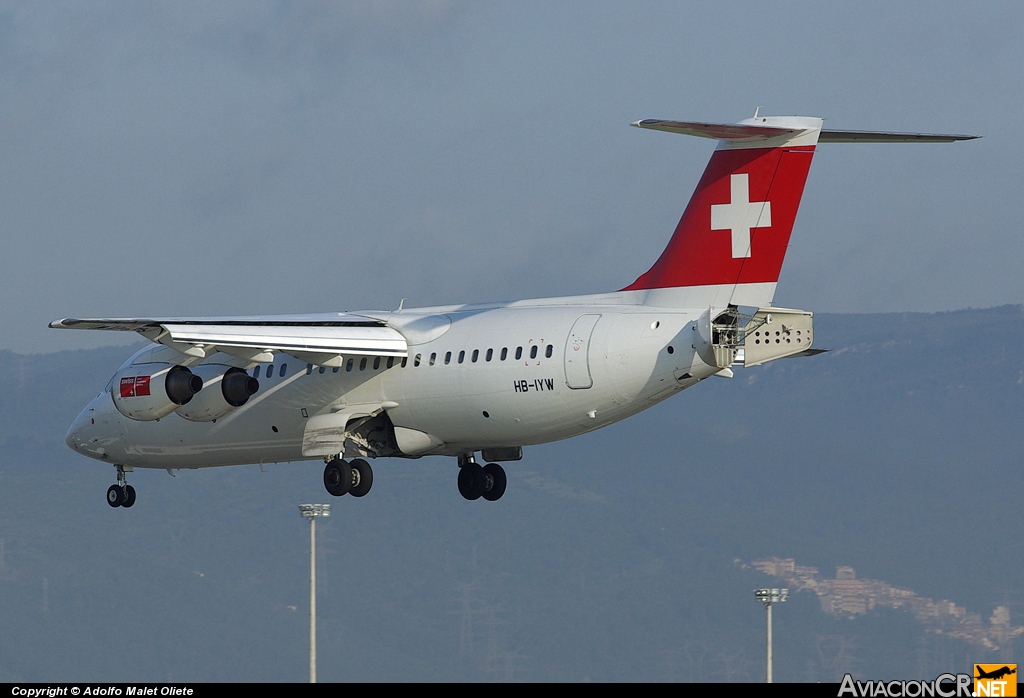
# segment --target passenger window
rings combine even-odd
[[[531,359],[535,359],[537,357],[538,349],[537,345],[533,345],[531,348],[530,353],[530,357]]]
[[[479,355],[479,350],[474,349],[476,350],[473,350],[471,361],[475,363],[476,362],[478,361]]]
[[[458,361],[458,363],[461,364],[464,362],[465,356],[465,351],[463,350],[459,352]]]
[[[286,372],[287,368],[287,364],[283,363],[280,368],[279,371],[279,377],[285,377]]]
[[[407,356],[403,357],[402,356],[401,367],[401,368],[405,368],[407,366],[408,358]]]
[[[387,363],[386,365],[387,369],[389,369],[393,367],[394,363],[394,357],[388,357]]]
[[[332,369],[333,374],[334,373],[338,373],[340,371],[340,367],[339,366],[334,366]],[[321,371],[322,374],[324,372],[322,368]]]
[[[253,377],[255,378],[259,378],[260,374],[261,368],[260,366],[256,366],[253,370]]]
[[[448,365],[450,362],[452,354],[451,351],[447,351],[445,355],[444,362],[445,365]]]
[[[307,375],[311,375],[313,370],[313,365],[311,364],[307,364],[307,368],[306,373]]]
[[[522,358],[522,348],[521,346],[516,348],[515,359],[518,360]]]
[[[436,352],[430,354],[429,365],[431,366],[435,365],[436,359]]]
[[[421,361],[421,354],[416,354],[414,361],[414,367],[418,367],[420,365]]]
[[[507,347],[503,347],[501,351],[500,358],[501,361],[505,361],[507,357],[507,353],[508,353]]]
[[[366,369],[367,363],[367,359],[368,358],[364,357],[361,360],[359,370],[362,371]]]
[[[353,358],[349,358],[346,364],[346,372],[350,372],[353,370],[354,364],[354,360]]]
[[[326,371],[326,367],[322,366],[320,366],[318,370],[320,374],[324,374]],[[338,367],[334,367],[334,372],[338,372]]]
[[[373,368],[375,371],[379,369],[381,361],[381,357],[377,356],[374,360]]]
[[[266,372],[266,378],[270,379],[271,378],[273,377],[274,368],[274,364],[271,364],[267,367]]]
[[[492,360],[493,354],[493,349],[489,348],[486,353],[485,359],[488,363]]]
[[[546,358],[551,358],[553,354],[553,345],[548,344],[550,345],[547,345],[545,354]]]

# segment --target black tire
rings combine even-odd
[[[136,500],[136,492],[133,486],[127,484],[124,490],[124,500],[121,506],[128,508],[132,507]]]
[[[351,480],[352,484],[350,488],[349,493],[354,497],[361,497],[366,495],[371,489],[373,482],[373,473],[370,465],[365,459],[356,459],[351,462],[351,466],[352,475]]]
[[[505,492],[507,483],[507,479],[504,469],[499,465],[495,463],[490,463],[482,468],[484,484],[483,498],[488,501],[495,501],[501,498]]]
[[[483,493],[485,484],[483,473],[483,469],[479,464],[473,463],[469,463],[461,467],[458,477],[458,488],[461,495],[468,500],[475,500],[481,497]]]
[[[108,488],[106,496],[108,505],[115,508],[121,506],[124,499],[124,494],[122,488],[118,485],[112,485]]]
[[[325,467],[323,479],[325,487],[330,494],[334,496],[343,496],[348,492],[352,482],[352,476],[351,469],[348,463],[342,459],[334,458]]]

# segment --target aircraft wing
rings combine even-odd
[[[340,366],[344,356],[356,355],[369,356],[402,357],[407,355],[408,343],[402,334],[378,319],[342,313],[327,314],[249,317],[172,318],[95,318],[83,319],[67,318],[50,323],[50,328],[134,331],[153,341],[166,345],[188,356],[201,359],[221,351],[252,362],[270,361],[276,352],[284,352],[315,365]]]

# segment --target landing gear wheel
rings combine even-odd
[[[353,497],[361,497],[365,495],[370,491],[373,481],[373,473],[370,464],[365,460],[361,459],[357,459],[352,461],[350,465],[351,473],[351,484],[349,492]]]
[[[126,485],[123,492],[123,500],[121,506],[129,509],[136,501],[136,493],[134,487],[130,485]]]
[[[485,486],[485,481],[483,469],[479,464],[473,463],[467,463],[460,468],[458,479],[458,488],[461,495],[468,500],[475,500],[479,498],[483,495]]]
[[[120,485],[112,485],[108,488],[106,496],[108,504],[113,508],[120,507],[124,501],[124,491]]]
[[[482,497],[488,501],[495,501],[501,498],[505,491],[507,482],[505,471],[501,466],[495,463],[490,463],[482,468],[482,472],[484,483]]]
[[[339,458],[335,458],[326,464],[323,478],[325,487],[330,494],[334,496],[343,496],[348,492],[352,484],[352,475],[351,468],[347,462]]]

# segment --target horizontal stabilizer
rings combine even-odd
[[[815,356],[824,353],[831,351],[830,349],[810,348],[803,351],[793,354],[791,354],[782,358],[795,358]]]
[[[907,133],[902,132],[821,130],[818,143],[899,143],[910,142],[933,143],[946,143],[980,138],[980,136],[973,135],[951,134]]]
[[[761,140],[800,133],[806,129],[795,123],[790,127],[752,123],[753,119],[734,124],[646,119],[630,124],[636,127],[720,140],[728,142]],[[974,135],[850,130],[833,130],[821,129],[817,143],[944,143],[981,138]],[[780,117],[772,117],[773,121],[778,122]]]
[[[630,124],[636,127],[707,138],[722,140],[734,140],[757,139],[781,136],[798,133],[804,129],[773,126],[763,126],[743,123],[735,124],[729,124],[698,122],[686,122],[650,119],[646,119]]]

